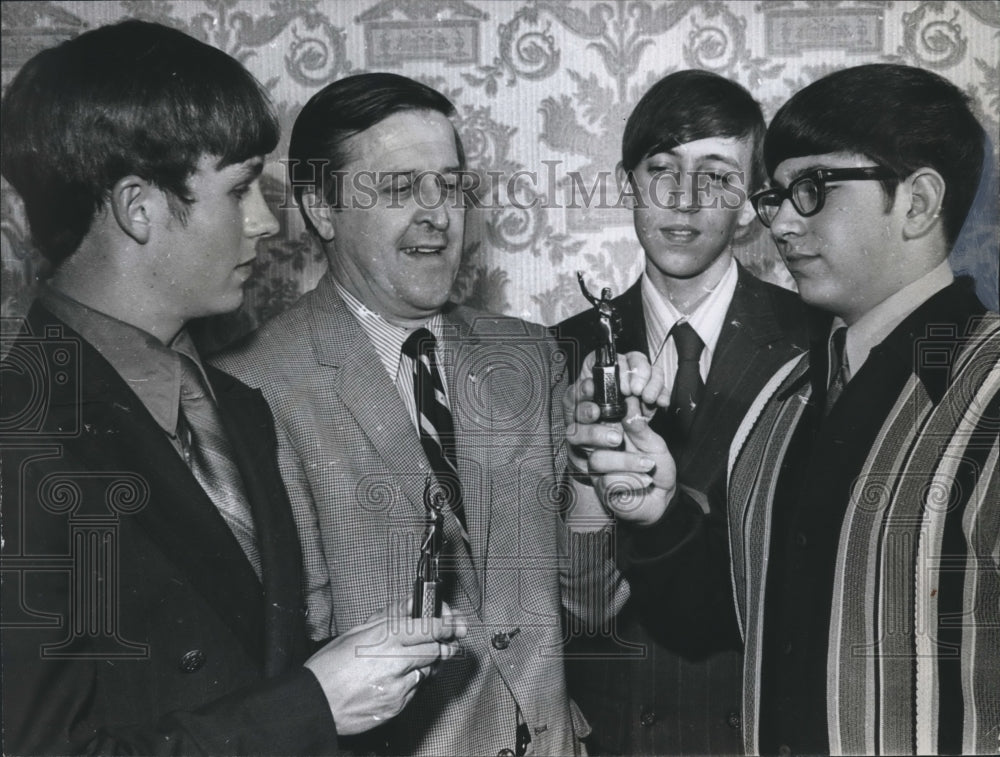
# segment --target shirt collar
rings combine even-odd
[[[651,356],[655,356],[660,349],[673,327],[678,321],[687,320],[704,344],[704,350],[709,359],[714,352],[738,282],[738,268],[734,258],[718,283],[692,313],[686,316],[678,311],[671,301],[658,291],[644,272],[641,279],[641,289],[644,313],[646,318],[648,344]]]
[[[88,306],[51,287],[43,287],[38,297],[48,309],[87,340],[123,379],[157,423],[172,437],[176,434],[180,397],[181,374],[180,353],[193,361],[209,394],[215,399],[196,348],[187,331],[182,329],[168,347],[147,332]]]
[[[376,353],[391,379],[395,382],[400,363],[402,345],[413,329],[407,329],[388,322],[378,313],[370,309],[334,279],[335,287],[348,309],[357,320],[374,345]],[[441,314],[437,313],[424,324],[435,336],[440,344],[443,331],[443,320]]]
[[[885,340],[894,329],[922,304],[954,281],[954,276],[946,259],[934,269],[887,298],[869,311],[847,329],[845,351],[849,377],[855,375],[866,361],[872,349]],[[831,326],[830,337],[839,326],[846,325],[842,319],[835,317]]]

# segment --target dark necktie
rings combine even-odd
[[[840,326],[833,333],[829,343],[829,363],[831,376],[824,407],[824,415],[828,415],[841,394],[847,382],[849,367],[845,351],[847,326]]]
[[[668,413],[670,421],[668,429],[668,445],[673,449],[687,441],[705,387],[700,372],[699,361],[704,346],[702,340],[688,322],[682,321],[675,324],[671,330],[670,335],[674,340],[678,357],[678,365],[671,395],[671,402]]]
[[[469,545],[468,530],[463,505],[461,484],[458,476],[455,447],[455,433],[452,415],[447,403],[441,372],[438,367],[435,349],[436,339],[428,329],[420,328],[411,333],[402,346],[402,352],[414,361],[414,386],[420,441],[436,478],[444,493],[448,506],[461,527],[463,541]]]
[[[215,403],[205,390],[198,369],[190,358],[181,354],[181,396],[178,432],[185,460],[206,493],[215,505],[237,540],[259,578],[263,575],[254,524],[240,471],[234,461],[233,448],[225,432]]]

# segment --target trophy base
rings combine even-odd
[[[602,422],[618,422],[625,418],[627,411],[626,407],[624,403],[619,403],[615,404],[599,404],[600,414],[599,420]]]

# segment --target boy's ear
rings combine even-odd
[[[627,173],[624,168],[623,163],[620,161],[616,164],[615,173],[619,194],[620,195],[626,190],[628,179]]]
[[[908,178],[904,180],[900,189],[908,192],[908,203],[902,229],[905,239],[911,239],[921,237],[940,225],[939,219],[946,190],[946,185],[942,176],[931,167],[922,167],[913,172]]]
[[[753,206],[749,198],[749,194],[748,192],[739,211],[738,226],[745,228],[749,226],[754,220],[756,216]]]
[[[616,164],[615,174],[618,191],[619,202],[626,208],[631,210],[635,208],[636,202],[636,190],[634,185],[630,180],[628,172],[625,170],[621,161]]]
[[[152,227],[152,219],[155,212],[153,205],[156,200],[165,202],[165,198],[154,198],[154,193],[160,191],[146,180],[134,175],[129,175],[118,180],[111,189],[109,204],[113,217],[121,230],[139,244],[146,244],[149,240]]]
[[[335,238],[335,230],[333,222],[333,214],[335,210],[313,190],[304,190],[300,198],[301,207],[323,241],[329,243]]]

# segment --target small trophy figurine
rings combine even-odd
[[[614,309],[611,303],[612,293],[610,287],[604,287],[600,299],[593,296],[587,289],[582,272],[578,271],[577,276],[582,293],[597,311],[602,334],[601,344],[596,351],[596,360],[593,367],[594,393],[594,401],[600,407],[600,420],[606,422],[617,422],[626,416],[626,405],[620,389],[616,344],[616,332],[620,325],[620,316]]]
[[[428,520],[424,540],[422,544],[413,591],[412,618],[441,618],[443,594],[443,582],[441,577],[440,564],[442,555],[444,494],[433,486],[429,475],[425,481],[424,500]]]

